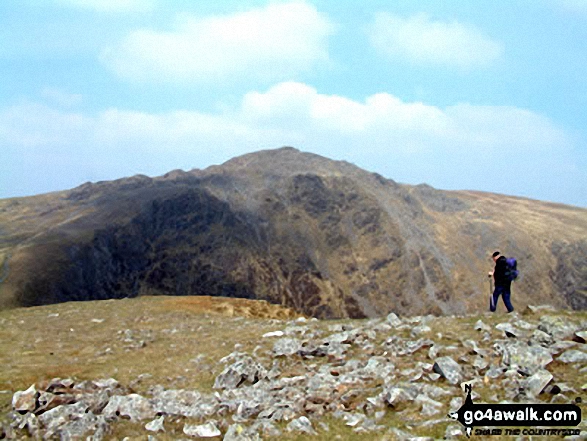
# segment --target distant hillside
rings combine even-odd
[[[153,295],[206,295],[268,300],[316,317],[379,317],[392,311],[408,314],[443,314],[481,311],[487,309],[489,286],[487,271],[493,267],[489,255],[495,249],[516,257],[523,277],[514,284],[514,306],[547,303],[559,308],[587,309],[587,210],[514,197],[469,191],[440,191],[426,185],[414,186],[402,185],[349,164],[288,148],[247,154],[206,170],[174,171],[157,178],[139,176],[108,182],[88,183],[72,190],[32,197],[0,200],[0,307]]]

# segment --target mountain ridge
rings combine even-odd
[[[154,178],[141,175],[110,181],[87,183],[67,191],[0,201],[0,267],[5,276],[0,284],[0,308],[75,300],[132,297],[145,294],[200,295],[257,298],[280,304],[317,317],[370,317],[391,312],[440,315],[469,312],[487,308],[487,272],[492,266],[488,256],[495,248],[518,258],[525,278],[514,285],[514,304],[547,303],[560,308],[587,309],[587,209],[475,191],[442,191],[425,184],[414,186],[401,184],[343,161],[336,161],[289,147],[246,154],[203,170],[173,171]]]

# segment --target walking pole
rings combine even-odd
[[[493,303],[493,296],[492,285],[491,278],[489,278],[489,287],[490,305],[490,310],[494,309],[495,307],[495,305]]]

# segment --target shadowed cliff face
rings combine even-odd
[[[571,308],[578,310],[583,310],[587,309],[587,241],[584,240],[569,244],[557,242],[553,244],[552,251],[553,255],[557,258],[557,263],[555,269],[551,271],[550,275],[558,290],[564,297]]]
[[[347,164],[286,148],[238,157],[222,165],[186,173],[178,171],[153,179],[143,176],[80,186],[70,191],[0,202],[0,307],[153,295],[203,295],[263,299],[318,317],[359,317],[384,315],[392,311],[409,314],[445,314],[487,309],[487,271],[493,267],[488,254],[496,249],[517,257],[523,276],[514,286],[514,304],[549,303],[559,307],[586,309],[586,264],[587,210],[489,194],[440,191],[426,185],[407,187]]]

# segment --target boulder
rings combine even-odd
[[[254,384],[267,377],[267,370],[260,364],[251,357],[247,355],[225,369],[223,371],[216,379],[214,384],[214,388],[219,389],[235,389],[244,384]]]
[[[454,384],[459,384],[462,380],[462,370],[459,364],[450,357],[449,356],[445,356],[436,359],[433,368],[435,372],[446,378],[449,383]]]
[[[522,332],[509,323],[500,323],[496,325],[496,328],[504,333],[506,337],[511,338],[518,338],[522,336]]]
[[[392,313],[389,314],[386,319],[388,324],[395,328],[396,328],[402,325],[402,322],[396,314],[392,312]]]
[[[200,425],[184,424],[183,433],[189,436],[201,438],[211,438],[218,437],[222,435],[220,431],[214,422],[210,422]]]
[[[281,338],[275,342],[272,352],[275,357],[286,356],[290,356],[296,354],[301,347],[302,344],[301,341],[295,338]]]
[[[561,355],[556,360],[566,363],[587,363],[587,353],[577,350],[567,350]]]
[[[24,391],[20,391],[16,392],[13,396],[12,402],[12,406],[15,411],[19,413],[24,414],[28,412],[32,412],[36,409],[37,405],[37,400],[40,395],[36,388],[34,384]]]
[[[72,421],[78,420],[87,415],[92,414],[88,410],[88,405],[82,402],[59,406],[40,415],[38,419],[46,430],[53,433],[66,424]]]
[[[496,350],[502,354],[502,365],[507,367],[516,366],[530,376],[553,361],[552,355],[549,350],[541,346],[531,345],[517,340],[515,341],[499,341],[495,343]]]
[[[312,426],[310,421],[307,417],[303,416],[290,422],[287,426],[287,430],[290,432],[299,432],[306,433],[312,435],[316,435],[317,433]]]
[[[149,431],[156,432],[163,432],[165,431],[164,424],[164,416],[160,416],[159,418],[155,419],[149,423],[145,425],[145,429]]]
[[[526,393],[529,397],[533,398],[539,395],[543,391],[553,378],[553,375],[545,369],[540,369],[533,374],[524,381],[523,386]]]
[[[228,429],[226,433],[223,438],[223,441],[261,441],[261,438],[254,428],[248,428],[244,427],[239,424],[232,424]]]
[[[561,340],[566,339],[573,336],[577,329],[577,327],[563,317],[559,316],[546,315],[540,318],[538,329],[543,331],[555,338],[557,340]]]
[[[114,419],[119,416],[123,417],[127,417],[134,422],[154,418],[156,413],[151,402],[143,396],[136,394],[131,394],[124,396],[112,396],[103,411],[103,415],[108,419]]]

